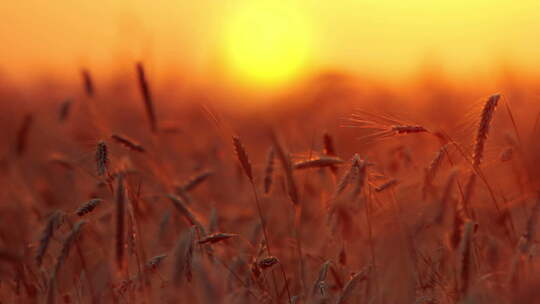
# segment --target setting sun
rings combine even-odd
[[[226,21],[224,37],[224,43],[226,62],[237,78],[245,82],[260,85],[276,85],[290,80],[301,73],[309,57],[311,32],[307,22],[299,12],[293,8],[278,5],[273,2],[253,2],[237,8]]]

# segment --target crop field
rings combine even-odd
[[[334,75],[318,78],[273,105],[243,111],[241,104],[222,103],[227,98],[210,89],[204,94],[178,94],[173,97],[153,83],[142,64],[136,64],[131,77],[117,85],[99,83],[88,70],[83,71],[80,88],[45,85],[28,88],[3,86],[0,95],[0,295],[1,303],[477,303],[540,303],[537,224],[540,211],[540,139],[538,89],[505,86],[499,93],[430,86],[399,92],[379,88],[363,89],[357,81]]]

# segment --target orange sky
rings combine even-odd
[[[224,79],[228,81],[250,78],[267,73],[275,64],[269,64],[258,72],[249,74],[240,71],[257,68],[264,58],[248,58],[246,64],[242,50],[233,56],[230,51],[236,51],[238,42],[244,46],[243,53],[254,48],[248,44],[259,39],[258,30],[243,32],[231,31],[230,27],[254,0],[217,0],[177,1],[107,0],[90,1],[74,0],[25,0],[21,1],[4,1],[0,6],[0,42],[0,68],[9,75],[21,79],[31,75],[53,71],[56,75],[69,76],[78,72],[79,67],[86,66],[101,73],[108,73],[141,58],[156,71],[164,75],[174,69],[186,71],[196,79]],[[298,62],[298,56],[303,56],[294,76],[276,72],[283,80],[290,81],[301,73],[328,67],[341,68],[367,75],[396,80],[409,76],[426,64],[436,63],[451,75],[468,76],[487,73],[501,63],[536,72],[540,70],[540,61],[536,58],[540,52],[540,1],[536,0],[378,0],[294,1],[274,1],[272,9],[276,8],[275,3],[281,3],[279,10],[286,16],[302,22],[300,29],[284,26],[287,34],[303,36],[307,41],[295,57],[289,56],[290,62]],[[269,50],[267,56],[281,52],[287,56],[289,50],[282,45],[280,50]],[[256,6],[249,11],[258,20],[273,20],[261,17]],[[264,15],[265,8],[261,6],[260,13]],[[281,57],[273,59],[281,62]]]

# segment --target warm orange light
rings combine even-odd
[[[224,37],[224,47],[227,64],[236,76],[244,82],[259,85],[278,85],[291,80],[301,73],[309,59],[311,43],[311,34],[310,29],[306,21],[300,13],[302,11],[290,6],[285,6],[273,1],[253,1],[246,4],[233,12],[226,22]]]

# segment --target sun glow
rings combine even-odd
[[[277,85],[287,82],[301,74],[309,59],[311,43],[311,32],[307,22],[300,13],[302,11],[289,6],[285,7],[270,1],[255,1],[238,8],[229,18],[225,27],[224,40],[226,63],[234,74],[235,78],[239,78],[243,82],[259,85]]]

